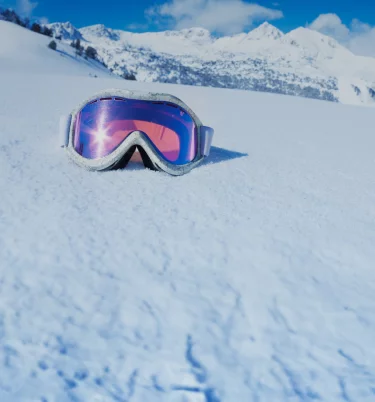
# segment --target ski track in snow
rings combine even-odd
[[[148,84],[73,76],[11,73],[0,68],[0,402],[113,402],[130,402],[371,401],[375,400],[375,328],[374,269],[375,211],[373,110],[286,97],[235,91]],[[124,170],[102,173],[90,173],[72,164],[57,146],[57,119],[94,91],[114,86],[167,91],[183,98],[207,124],[217,128],[211,158],[202,166],[180,179],[147,170],[136,160]]]

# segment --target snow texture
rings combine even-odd
[[[375,248],[374,118],[372,109],[277,95],[240,91],[133,82],[103,76],[94,79],[95,68],[82,60],[59,55],[43,45],[44,37],[16,28],[30,49],[35,45],[41,53],[27,56],[16,48],[5,50],[11,25],[0,21],[0,31],[7,41],[0,41],[0,402],[192,402],[373,401],[375,397]],[[183,99],[205,123],[216,129],[213,151],[207,162],[187,175],[177,178],[145,169],[137,158],[126,169],[102,173],[91,173],[72,164],[58,145],[58,117],[70,111],[83,99],[99,90],[114,87],[168,92]]]

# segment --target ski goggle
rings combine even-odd
[[[61,146],[66,148],[71,159],[79,165],[90,170],[106,170],[125,167],[135,151],[138,150],[145,166],[154,170],[160,170],[173,175],[183,175],[199,164],[209,153],[214,132],[212,128],[204,126],[198,118],[188,106],[173,95],[119,90],[107,90],[96,95],[85,101],[71,115],[61,118],[60,123]]]

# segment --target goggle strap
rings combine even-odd
[[[214,132],[213,128],[205,126],[201,126],[200,128],[201,142],[201,151],[202,155],[206,157],[209,156],[211,146],[214,133]]]
[[[59,129],[59,139],[60,147],[67,147],[69,142],[69,136],[71,121],[72,116],[70,114],[65,116],[60,116]]]

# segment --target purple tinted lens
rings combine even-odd
[[[193,161],[197,153],[197,136],[195,123],[190,115],[178,106],[169,103],[123,99],[119,98],[107,98],[94,101],[86,105],[77,116],[74,138],[74,148],[80,155],[88,159],[96,159],[104,157],[110,154],[134,131],[142,131],[147,135],[154,145],[157,152],[169,162],[178,165],[182,165]]]

